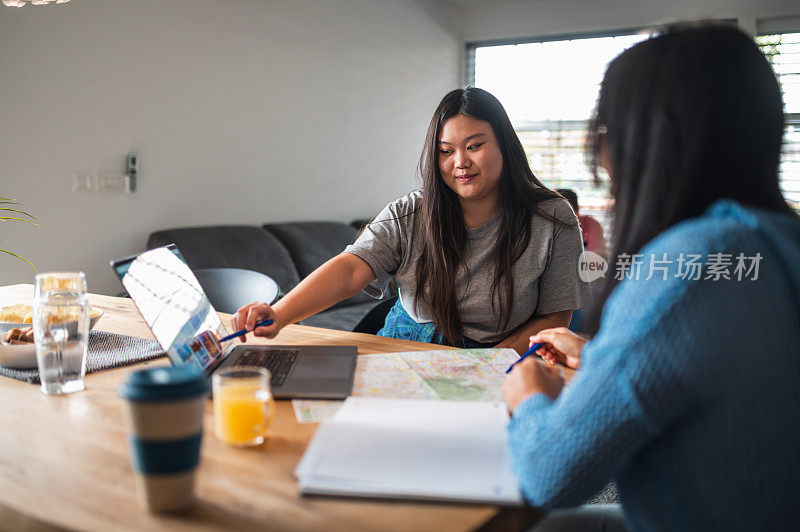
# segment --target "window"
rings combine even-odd
[[[786,126],[780,172],[780,178],[781,188],[786,198],[795,209],[800,209],[800,32],[796,33],[776,33],[761,35],[755,39],[774,68],[783,92],[784,108],[786,120]]]
[[[476,86],[489,91],[502,102],[522,142],[533,172],[550,188],[571,188],[577,192],[582,214],[594,215],[607,229],[609,220],[609,197],[607,187],[597,188],[585,162],[585,141],[588,122],[594,108],[600,84],[608,62],[630,46],[644,39],[648,35],[629,32],[623,35],[565,39],[515,44],[472,45],[467,52],[474,69],[470,81]]]
[[[467,76],[470,84],[488,90],[502,102],[522,142],[533,172],[550,188],[573,188],[578,194],[582,214],[592,215],[608,228],[610,207],[607,187],[596,188],[585,162],[585,141],[587,124],[595,105],[598,91],[607,63],[630,46],[647,38],[646,34],[629,31],[612,36],[590,37],[519,43],[470,44],[467,48]],[[780,175],[782,189],[787,199],[796,208],[800,208],[800,33],[773,33],[756,38],[775,69],[783,90],[787,123]]]

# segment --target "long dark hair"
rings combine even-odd
[[[620,254],[635,254],[651,239],[674,224],[699,215],[718,199],[729,198],[743,204],[792,213],[779,190],[778,169],[784,123],[781,93],[775,75],[766,59],[752,39],[733,26],[713,23],[668,26],[657,35],[628,49],[610,63],[602,83],[594,116],[590,123],[589,144],[590,166],[598,182],[598,158],[607,153],[615,202],[610,269],[612,273]],[[603,305],[618,282],[613,274],[608,276],[588,322],[589,331],[597,331]]]
[[[460,114],[489,123],[499,144],[503,162],[499,193],[499,231],[494,253],[496,267],[490,295],[493,309],[499,308],[498,330],[508,325],[514,295],[513,274],[514,265],[528,246],[531,233],[531,217],[535,213],[554,223],[565,224],[537,207],[540,202],[559,196],[544,186],[531,171],[522,146],[501,103],[487,91],[477,88],[469,87],[450,91],[440,102],[431,120],[419,164],[419,173],[422,180],[422,201],[420,211],[423,244],[421,256],[416,267],[415,305],[423,300],[431,310],[437,329],[451,345],[459,345],[463,336],[463,327],[455,285],[456,274],[464,265],[463,259],[468,238],[460,202],[456,193],[446,185],[441,175],[438,162],[439,136],[445,122]]]

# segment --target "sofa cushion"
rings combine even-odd
[[[347,224],[335,222],[291,222],[293,223],[266,224],[262,227],[272,234],[286,247],[294,262],[300,277],[304,278],[315,270],[326,261],[342,252],[346,246],[354,242],[357,231]]]
[[[154,232],[148,237],[147,248],[149,249],[175,243],[191,269],[220,268],[239,268],[264,273],[277,282],[282,294],[288,292],[298,283],[300,278],[289,253],[279,240],[269,233],[255,226],[203,226],[171,229]]]
[[[372,308],[381,303],[380,301],[370,298],[371,302],[349,305],[330,309],[305,319],[299,324],[310,326],[326,328],[347,331],[351,331]]]
[[[336,222],[296,222],[292,223],[266,224],[262,227],[277,238],[288,250],[301,277],[304,278],[328,260],[344,251],[345,247],[355,241],[358,232],[348,224]],[[375,299],[362,292],[337,304],[333,309],[351,305],[365,303],[374,303]]]

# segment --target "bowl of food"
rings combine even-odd
[[[0,308],[0,332],[6,332],[14,328],[27,328],[32,326],[32,305],[19,304]],[[89,315],[90,318],[89,329],[93,329],[97,322],[105,312],[98,308],[89,306]],[[61,321],[68,321],[75,318],[66,314]]]
[[[32,369],[37,367],[35,348],[32,325],[32,307],[28,305],[14,305],[0,308],[0,366],[17,369]],[[102,309],[90,307],[89,312],[90,318],[89,329],[92,329],[103,314]],[[75,317],[64,315],[62,321],[73,321]]]
[[[32,327],[22,328],[15,327],[4,333],[0,333],[0,366],[18,369],[32,369],[37,367],[35,347]]]

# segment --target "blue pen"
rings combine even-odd
[[[245,335],[248,332],[247,329],[242,329],[223,338],[218,341],[221,343],[230,340],[237,337]],[[267,326],[273,323],[273,319],[266,319],[255,323],[254,329],[261,326]]]
[[[533,354],[545,344],[541,343],[534,343],[522,356],[507,369],[506,374],[508,374],[516,365],[529,356]]]

